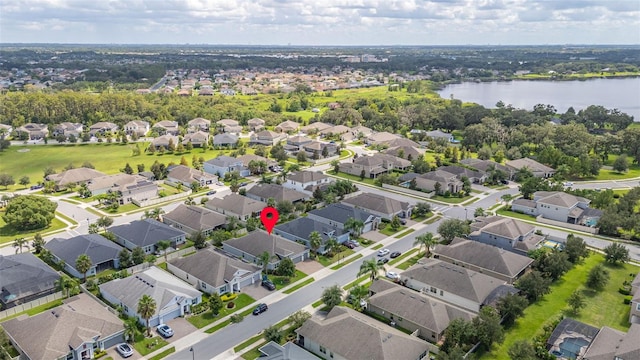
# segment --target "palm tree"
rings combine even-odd
[[[137,324],[136,324],[135,320],[133,321],[128,321],[124,322],[124,331],[123,335],[127,343],[132,343],[135,338],[135,337],[138,332]]]
[[[164,215],[165,213],[165,211],[160,207],[155,207],[151,212],[152,218],[158,221],[161,221],[163,213]]]
[[[427,255],[425,256],[429,257],[431,253],[431,248],[437,244],[438,244],[438,240],[436,239],[432,233],[426,233],[424,234],[416,237],[414,242],[414,246],[419,244],[419,250],[422,250],[423,245],[425,247],[427,251]]]
[[[361,285],[357,285],[357,286],[352,287],[349,292],[350,297],[353,302],[352,304],[356,310],[361,308],[360,301],[366,298],[369,292],[367,287]]]
[[[329,254],[333,255],[334,250],[336,250],[340,244],[338,243],[336,238],[334,237],[329,237],[325,244],[325,249]]]
[[[140,299],[138,303],[137,312],[146,321],[147,333],[148,338],[151,336],[149,320],[156,312],[156,304],[155,300],[148,295],[144,294]]]
[[[83,274],[83,282],[86,283],[87,272],[90,270],[93,265],[90,257],[86,254],[81,254],[77,257],[75,266],[78,271]]]
[[[44,248],[45,242],[40,233],[36,233],[32,242],[32,246],[37,254],[41,253],[41,252]]]
[[[322,301],[328,308],[332,308],[340,304],[342,300],[343,292],[342,288],[338,285],[334,285],[327,288],[323,291],[322,296]]]
[[[161,240],[163,241],[159,241],[156,245],[159,250],[163,252],[164,256],[165,262],[167,262],[167,251],[166,251],[171,245],[171,243],[167,240]]]
[[[364,222],[358,219],[351,217],[344,223],[344,229],[351,232],[354,237],[359,237],[364,227]]]
[[[70,296],[69,295],[69,289],[71,284],[70,279],[63,275],[55,282],[55,286],[57,290],[63,292],[66,290],[66,297]]]
[[[369,273],[371,281],[375,280],[377,277],[380,271],[384,269],[383,265],[378,264],[377,260],[375,259],[364,260],[363,262],[358,273],[358,277],[365,274]]]
[[[268,266],[271,259],[271,256],[269,252],[265,251],[257,258],[258,262],[262,267],[262,273],[266,275]]]
[[[289,172],[289,169],[285,167],[286,168],[283,168],[280,174],[280,177],[284,183],[286,180],[286,178]]]
[[[16,253],[20,252],[21,254],[22,252],[23,247],[28,247],[28,241],[24,238],[16,238],[14,241],[13,245],[16,249]]]
[[[319,255],[317,254],[318,250],[322,244],[322,238],[319,232],[315,231],[314,231],[310,233],[309,238],[310,247],[313,252],[314,252],[315,256]]]

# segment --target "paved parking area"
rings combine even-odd
[[[165,324],[169,325],[174,332],[174,335],[170,338],[166,339],[170,344],[188,335],[197,330],[198,329],[184,318],[179,317],[168,321]]]

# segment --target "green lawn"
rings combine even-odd
[[[497,216],[498,215],[507,216],[523,220],[532,221],[536,221],[536,217],[534,216],[521,213],[512,211],[510,210],[500,209],[496,211]]]
[[[374,179],[372,179],[366,178],[362,179],[358,176],[353,175],[340,172],[338,174],[334,174],[333,171],[332,171],[328,173],[328,175],[332,175],[338,177],[352,181],[358,182],[362,182],[369,185],[373,186],[377,186]]]
[[[551,286],[551,292],[542,299],[525,309],[524,315],[515,322],[505,333],[505,340],[502,344],[493,346],[491,352],[483,354],[482,359],[509,359],[507,352],[510,346],[516,341],[533,339],[537,333],[541,332],[543,325],[552,321],[567,311],[568,307],[566,301],[573,291],[583,288],[589,271],[596,265],[604,260],[601,254],[592,254],[584,263],[576,266]],[[590,291],[585,291],[587,304],[578,316],[567,314],[581,321],[593,326],[600,327],[604,325],[622,330],[628,329],[628,324],[629,305],[623,305],[624,296],[618,293],[617,289],[621,286],[624,279],[630,279],[629,274],[638,272],[638,267],[627,265],[618,267],[607,266],[611,276],[610,280],[606,288],[597,294]]]
[[[383,244],[378,244],[374,246],[373,245],[372,250],[377,250],[383,247]]]
[[[345,261],[338,261],[340,262],[336,265],[331,267],[332,270],[337,270],[346,265],[364,256],[362,254],[358,254],[355,256],[351,257]]]
[[[22,238],[30,239],[34,237],[38,233],[43,234],[48,233],[63,229],[67,225],[58,218],[54,218],[51,223],[50,226],[44,229],[40,229],[35,231],[18,231],[11,227],[6,225],[6,224],[0,215],[0,244],[12,242],[17,238]]]
[[[210,334],[221,329],[231,323],[230,320],[226,320],[209,329],[205,331],[206,333]]]
[[[221,318],[234,313],[255,302],[255,300],[249,296],[243,293],[242,293],[234,300],[235,306],[233,309],[226,309],[226,302],[224,308],[220,310],[220,313],[216,316],[213,315],[211,311],[208,310],[201,314],[187,317],[187,320],[192,324],[198,328],[202,328],[212,323]]]
[[[406,226],[401,226],[396,230],[394,230],[392,229],[390,224],[389,224],[383,229],[379,229],[378,231],[382,234],[389,236],[391,236],[406,229]]]
[[[316,260],[324,266],[327,267],[336,262],[340,261],[354,253],[354,251],[348,248],[338,253],[337,253],[331,257],[330,258],[324,255],[319,255]]]
[[[155,351],[169,344],[168,342],[159,336],[154,336],[150,338],[145,337],[142,333],[135,336],[135,341],[133,347],[143,356]],[[146,329],[144,330],[145,334],[146,334]]]
[[[48,303],[37,306],[23,312],[1,319],[0,321],[5,321],[23,315],[27,315],[31,316],[36,315],[63,304],[62,303],[63,299],[59,299]]]
[[[307,285],[313,282],[314,280],[315,279],[311,277],[300,283],[284,291],[285,294],[290,294]]]
[[[159,360],[175,352],[175,347],[172,347],[168,349],[148,359],[151,360]]]
[[[398,257],[390,260],[389,265],[393,265],[401,262],[408,257],[415,253],[419,251],[417,248],[412,248]]]
[[[416,255],[411,257],[405,261],[401,263],[396,266],[395,267],[399,269],[405,270],[414,265],[421,259],[424,258],[425,253],[420,253]]]
[[[438,215],[434,217],[423,222],[426,224],[431,224],[437,221],[441,218],[443,217],[440,215]]]
[[[598,176],[592,179],[595,180],[618,180],[635,178],[640,177],[640,165],[633,164],[629,166],[629,170],[624,173],[619,173],[613,170],[609,170],[601,169]],[[582,179],[585,180],[593,180],[591,179]]]
[[[296,270],[295,275],[294,277],[288,278],[287,278],[283,276],[269,275],[268,278],[275,284],[276,288],[276,290],[279,290],[289,285],[298,281],[307,276],[308,275],[298,270]]]
[[[415,231],[414,229],[409,229],[405,231],[398,234],[393,237],[395,238],[401,238]]]

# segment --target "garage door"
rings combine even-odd
[[[168,321],[178,317],[182,314],[179,307],[176,307],[174,310],[167,313],[163,313],[160,317],[156,318],[155,322],[155,324],[153,320],[151,323],[151,326],[156,326],[160,324],[161,323],[165,323]]]

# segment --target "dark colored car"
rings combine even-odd
[[[408,222],[404,219],[400,219],[400,223],[403,225],[406,225],[407,223]]]
[[[401,255],[401,252],[395,251],[396,252],[392,252],[390,255],[390,258],[395,258]]]
[[[345,242],[344,245],[345,246],[350,249],[354,249],[356,247],[355,244],[352,243],[348,241],[349,242]]]
[[[377,261],[377,262],[379,265],[383,265],[387,263],[389,260],[389,258],[385,258],[387,257],[383,258],[382,258]]]
[[[501,183],[505,185],[508,185],[509,183],[509,181],[507,180],[501,180]]]
[[[216,194],[217,191],[215,190],[210,190],[212,191],[208,191],[207,194],[207,195],[211,195]]]
[[[266,304],[262,303],[260,303],[253,311],[253,315],[258,315],[268,310],[268,306]]]
[[[36,190],[44,188],[44,184],[36,184],[38,185],[34,185],[30,187],[30,190]]]
[[[243,182],[238,186],[243,187],[248,185],[248,183],[247,182]]]
[[[269,280],[265,280],[267,281],[262,281],[262,286],[267,289],[271,291],[276,290],[276,286]]]

